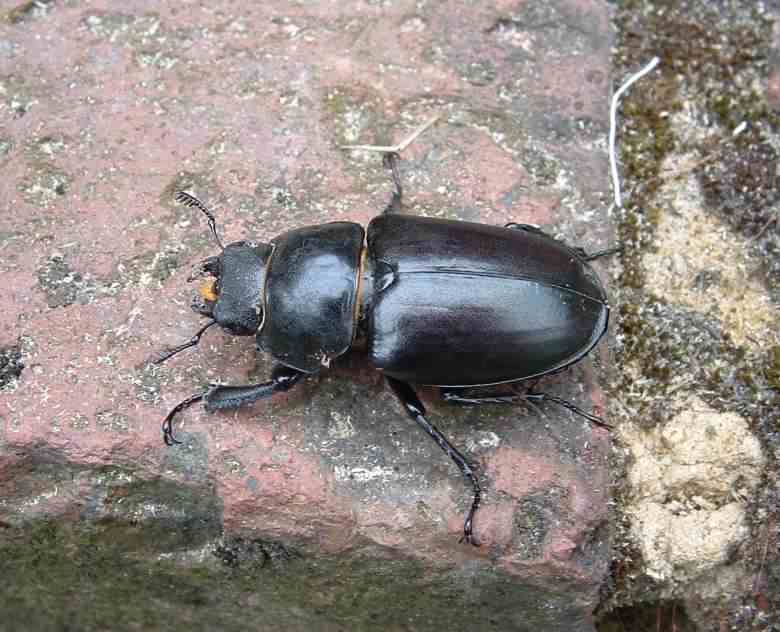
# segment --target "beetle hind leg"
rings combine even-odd
[[[617,246],[615,247],[606,249],[598,251],[591,253],[587,253],[584,249],[580,248],[574,248],[581,255],[584,260],[588,262],[593,261],[600,258],[609,256],[620,253],[624,250],[622,246]]]
[[[472,503],[465,519],[461,541],[465,541],[475,546],[480,546],[473,533],[473,520],[481,501],[481,488],[475,472],[475,468],[446,438],[442,433],[425,418],[425,409],[412,387],[408,384],[390,377],[386,375],[386,380],[407,413],[437,444],[456,464],[466,479],[472,484],[473,492]]]
[[[623,246],[614,247],[590,253],[586,252],[583,248],[579,247],[572,248],[585,262],[590,262],[600,258],[617,254],[623,251]],[[529,224],[525,224],[513,222],[509,222],[503,226],[508,229],[545,234],[545,232],[537,226]]]
[[[583,410],[567,400],[547,393],[535,391],[533,385],[525,392],[518,392],[516,386],[509,392],[496,390],[460,389],[441,389],[443,399],[449,403],[463,405],[500,404],[511,404],[522,402],[533,405],[546,401],[552,402],[586,419],[594,425],[612,430],[613,426],[602,419]]]

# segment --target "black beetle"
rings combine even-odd
[[[193,302],[193,310],[211,319],[190,341],[162,353],[157,364],[198,343],[204,331],[216,323],[233,335],[255,335],[257,349],[270,353],[277,362],[268,382],[238,386],[216,385],[179,403],[162,422],[165,444],[175,444],[172,422],[177,413],[203,399],[207,411],[234,408],[288,390],[306,376],[314,374],[354,347],[365,347],[370,363],[381,372],[406,411],[450,457],[473,486],[473,499],[463,527],[463,539],[475,545],[472,522],[482,494],[473,466],[425,417],[426,411],[411,384],[439,386],[446,401],[464,404],[553,401],[603,427],[610,426],[563,399],[533,390],[535,379],[561,370],[585,358],[607,331],[609,311],[605,290],[588,262],[617,250],[607,250],[588,255],[582,249],[572,248],[532,226],[512,223],[503,227],[401,214],[402,193],[395,153],[386,153],[385,162],[391,168],[396,189],[385,212],[372,220],[367,229],[353,222],[334,222],[292,230],[272,239],[270,244],[241,241],[222,247],[211,212],[197,198],[180,191],[175,199],[204,212],[222,254],[203,260],[193,277],[213,276]],[[531,384],[525,392],[497,390],[495,384]]]

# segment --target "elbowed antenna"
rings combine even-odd
[[[202,211],[207,216],[209,226],[216,241],[221,250],[225,250],[216,230],[216,222],[213,214],[204,203],[192,195],[184,191],[178,191],[175,196],[176,201],[188,207],[195,207]]]
[[[168,349],[160,353],[151,363],[157,365],[161,364],[180,352],[198,345],[202,336],[206,330],[217,323],[216,320],[212,320],[201,328],[189,341]]]

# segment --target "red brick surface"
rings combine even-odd
[[[408,207],[414,212],[496,224],[511,221],[541,224],[586,248],[605,247],[611,238],[605,212],[609,28],[605,1],[469,3],[360,2],[158,3],[139,0],[121,3],[103,2],[8,6],[0,32],[0,280],[1,345],[21,347],[25,370],[0,396],[0,521],[17,528],[39,519],[99,520],[111,511],[95,502],[118,488],[99,474],[117,467],[135,480],[209,484],[223,511],[215,518],[226,536],[257,537],[292,544],[313,555],[334,553],[419,561],[427,567],[489,574],[499,570],[520,584],[564,592],[553,602],[572,608],[572,625],[550,613],[543,629],[590,629],[589,615],[608,564],[608,436],[558,409],[545,408],[546,417],[520,409],[461,410],[431,401],[431,419],[478,463],[487,495],[475,524],[482,548],[457,544],[470,492],[446,457],[410,423],[370,369],[357,363],[306,383],[298,392],[236,412],[209,416],[196,406],[181,417],[182,447],[164,447],[159,424],[169,408],[210,381],[243,382],[268,375],[270,359],[254,360],[253,344],[210,329],[199,348],[154,369],[146,363],[158,350],[188,339],[202,322],[190,309],[190,267],[215,251],[205,223],[196,211],[174,205],[171,194],[185,187],[215,207],[223,240],[268,239],[292,227],[333,220],[366,222],[386,205],[391,187],[378,156],[340,152],[341,143],[397,141],[436,112],[443,118],[403,154],[402,170]],[[548,389],[590,406],[581,389],[601,397],[588,364],[547,382]],[[504,611],[533,622],[549,607],[540,599],[537,613]],[[134,517],[141,524],[154,513],[154,497]]]

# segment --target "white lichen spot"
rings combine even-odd
[[[350,415],[343,415],[337,411],[331,411],[330,416],[332,423],[329,425],[328,430],[329,435],[337,439],[346,439],[355,435],[355,430]]]
[[[400,29],[402,33],[410,33],[408,32],[420,33],[425,31],[427,27],[426,21],[418,16],[414,16],[405,20],[401,25]]]
[[[343,465],[337,465],[334,472],[336,480],[343,481],[349,481],[366,482],[374,480],[386,480],[399,477],[397,473],[392,467],[386,467],[376,466],[369,468],[342,466]]]
[[[729,552],[746,534],[744,507],[739,498],[748,496],[758,486],[764,459],[759,442],[738,414],[717,412],[697,397],[690,397],[668,424],[648,432],[636,427],[625,427],[620,434],[634,457],[628,475],[632,498],[625,509],[632,520],[632,533],[645,561],[646,573],[659,581],[686,581],[725,562]]]
[[[474,451],[478,449],[484,449],[497,448],[501,442],[499,435],[491,431],[481,431],[474,433],[473,438],[468,438],[466,447],[470,451]]]

